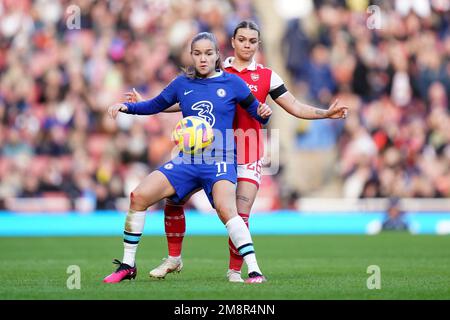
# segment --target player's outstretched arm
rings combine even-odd
[[[144,101],[144,99],[140,93],[134,88],[130,91],[125,93],[126,101],[132,103]],[[168,113],[176,112],[180,112],[182,110],[181,109],[178,103],[164,110],[163,112]]]
[[[307,119],[323,119],[327,118],[336,119],[343,119],[347,117],[349,107],[344,105],[339,105],[337,99],[333,102],[327,110],[325,110],[306,104],[300,102],[288,91],[282,95],[274,100],[275,102],[292,115],[298,118]]]
[[[156,114],[163,111],[167,109],[178,102],[177,92],[178,84],[180,78],[177,77],[167,86],[164,89],[160,94],[153,99],[133,102],[127,102],[110,107],[113,116],[117,116],[117,112],[124,112],[130,114],[145,115],[149,115]],[[139,94],[135,99],[142,98]],[[135,94],[138,92],[134,90]]]

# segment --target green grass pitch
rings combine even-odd
[[[165,237],[146,236],[142,238],[137,257],[138,275],[136,280],[111,285],[102,283],[102,279],[116,267],[111,264],[113,258],[122,258],[122,241],[120,237],[98,237],[0,238],[0,299],[232,299],[450,299],[450,236],[412,235],[404,233],[385,233],[375,236],[343,235],[253,236],[260,267],[268,278],[268,282],[260,285],[236,284],[228,283],[225,277],[228,255],[227,240],[225,236],[185,236],[183,259],[185,266],[180,274],[169,274],[165,280],[153,280],[148,277],[148,271],[161,262],[161,258],[166,254]],[[67,268],[71,265],[79,265],[81,272],[81,288],[69,290],[66,285],[68,277]],[[367,289],[367,280],[371,275],[366,272],[369,265],[378,265],[381,271],[381,289]]]

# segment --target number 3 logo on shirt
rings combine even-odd
[[[192,105],[191,109],[197,111],[199,111],[198,116],[204,119],[212,126],[214,126],[215,121],[215,117],[212,113],[213,109],[213,104],[209,101],[204,100],[206,101],[200,101]]]

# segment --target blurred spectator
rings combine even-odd
[[[300,82],[303,89],[302,99],[309,98],[322,105],[327,105],[336,97],[345,99],[352,108],[342,131],[337,137],[339,163],[337,167],[342,181],[341,195],[354,198],[375,197],[449,197],[450,160],[448,155],[450,147],[450,133],[443,126],[449,126],[450,58],[450,21],[448,1],[401,1],[373,3],[379,5],[382,21],[380,29],[369,29],[366,23],[368,2],[364,5],[356,1],[314,1],[314,9],[311,15],[287,19],[284,40],[284,56],[287,68],[296,82]],[[328,141],[329,135],[325,128],[318,130],[315,122],[302,127],[299,141],[306,142],[319,132],[327,136],[316,141]],[[316,183],[308,181],[309,189],[305,185],[301,191],[304,197],[317,191],[313,187]],[[311,153],[319,151],[323,148],[321,143],[308,143]],[[324,179],[316,172],[317,180]]]
[[[401,211],[399,203],[400,202],[398,198],[391,198],[386,212],[386,215],[382,224],[382,229],[392,231],[404,231],[408,229],[407,223],[404,217],[404,213]]]

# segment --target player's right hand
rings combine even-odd
[[[267,104],[263,103],[261,103],[258,108],[257,111],[257,113],[260,117],[264,119],[268,118],[272,114],[272,110]]]
[[[144,100],[141,95],[137,91],[134,87],[132,90],[133,91],[127,92],[125,94],[127,101],[132,103],[139,102]]]
[[[108,114],[114,119],[116,118],[119,111],[126,112],[128,111],[128,107],[126,105],[119,103],[117,104],[115,104],[109,107],[108,108]]]

